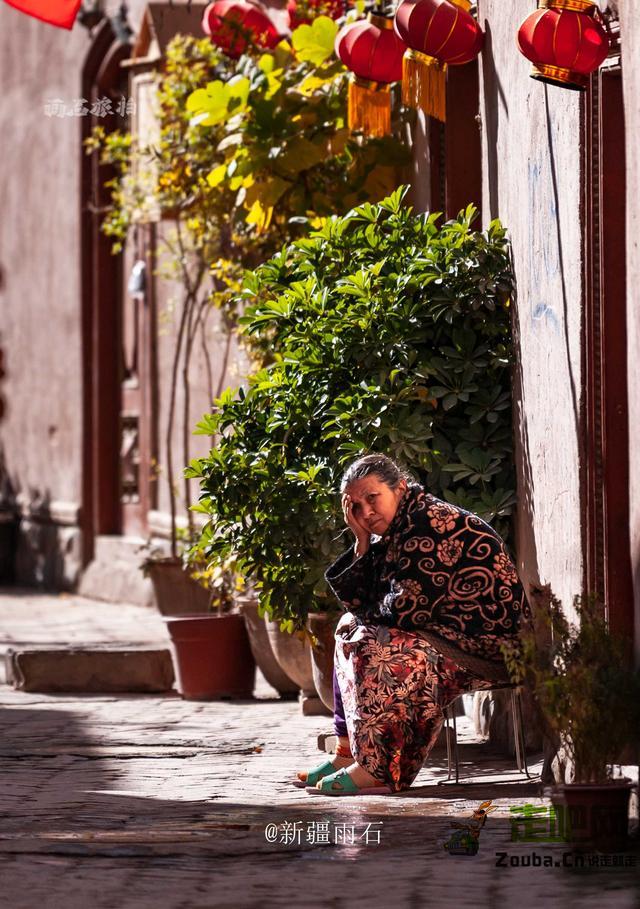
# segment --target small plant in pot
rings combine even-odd
[[[184,557],[191,566],[191,577],[205,591],[209,605],[209,613],[174,616],[167,616],[165,620],[170,637],[178,690],[185,699],[206,700],[225,698],[252,698],[255,681],[255,661],[251,651],[244,620],[235,607],[235,596],[244,586],[232,560],[216,563],[203,564],[198,543]]]
[[[594,596],[578,596],[573,600],[577,623],[569,621],[558,599],[548,590],[538,599],[534,627],[524,635],[521,654],[508,654],[506,659],[514,681],[528,681],[540,710],[542,723],[557,752],[565,756],[571,782],[556,783],[548,792],[559,816],[561,832],[567,840],[596,842],[611,845],[624,843],[628,832],[628,816],[631,779],[613,777],[613,767],[627,748],[638,748],[640,726],[640,670],[634,669],[627,643],[609,629],[603,604]]]
[[[150,543],[144,548],[146,554],[141,566],[144,575],[151,580],[157,608],[163,616],[205,614],[210,611],[213,595],[210,582],[212,569],[207,569],[205,562],[196,555],[198,541],[194,543],[187,530],[176,528],[174,534],[174,545],[172,554],[168,554],[163,546],[155,546]]]

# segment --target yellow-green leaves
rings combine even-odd
[[[219,124],[246,107],[251,86],[248,78],[238,75],[226,82],[219,80],[209,82],[205,89],[197,89],[189,95],[186,105],[187,109],[192,115],[190,122],[190,126],[211,126]]]
[[[286,173],[297,174],[301,171],[310,169],[327,158],[327,144],[326,140],[320,144],[311,141],[303,136],[293,138],[289,143],[285,151],[277,159],[278,168]]]
[[[272,219],[274,207],[285,192],[292,185],[290,182],[275,176],[264,181],[257,182],[248,189],[244,205],[250,210],[245,220],[249,224],[253,224],[259,233],[267,229]]]
[[[335,21],[327,16],[319,16],[309,25],[305,24],[298,27],[292,34],[292,43],[298,59],[304,62],[309,62],[316,66],[320,66],[332,56],[338,27]]]

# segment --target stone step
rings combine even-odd
[[[5,682],[22,691],[48,693],[155,693],[171,691],[174,681],[174,671],[169,649],[134,646],[129,647],[101,645],[90,647],[70,647],[60,648],[32,647],[21,649],[7,649],[4,658]]]

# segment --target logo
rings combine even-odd
[[[473,812],[467,823],[453,822],[454,830],[447,841],[443,844],[443,848],[451,855],[474,855],[478,854],[480,833],[486,821],[488,814],[498,809],[491,805],[492,799],[481,803]]]

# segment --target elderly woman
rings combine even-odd
[[[334,677],[335,729],[339,742],[335,757],[306,773],[299,773],[295,783],[316,794],[338,795],[383,794],[408,788],[423,765],[444,723],[443,709],[462,692],[490,686],[492,680],[480,678],[461,666],[465,654],[501,662],[501,645],[517,646],[520,621],[530,613],[513,563],[500,536],[482,518],[431,495],[384,455],[367,455],[349,466],[341,485],[344,518],[356,541],[326,572],[327,581],[347,611],[337,626]]]

